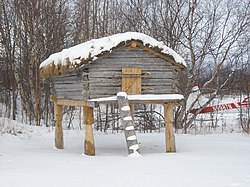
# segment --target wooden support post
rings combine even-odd
[[[56,122],[55,129],[55,147],[59,149],[63,149],[64,147],[63,135],[62,122],[62,105],[59,105],[55,102],[54,101],[55,113]]]
[[[173,107],[171,103],[168,103],[164,104],[164,114],[166,130],[165,129],[166,146],[166,152],[176,152],[175,139],[173,128]]]
[[[133,119],[131,115],[131,111],[129,105],[127,95],[125,92],[119,92],[118,94],[117,92],[117,97],[119,108],[120,109],[122,126],[126,127],[125,128],[124,131],[127,144],[128,150],[129,155],[133,154],[138,155],[140,155],[139,147],[134,127],[134,123]]]
[[[83,118],[85,127],[85,133],[84,150],[84,154],[91,156],[94,156],[95,154],[94,138],[93,134],[92,127],[94,121],[93,112],[93,108],[88,106],[84,106],[83,108],[84,116]]]

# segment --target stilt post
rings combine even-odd
[[[83,117],[85,128],[85,132],[84,149],[84,154],[91,156],[94,156],[95,154],[95,150],[94,139],[92,127],[94,121],[93,112],[93,108],[87,105],[83,107],[84,116]]]
[[[55,102],[54,101],[55,113],[56,122],[55,129],[55,147],[59,149],[63,149],[64,147],[63,133],[62,124],[62,105],[59,105]]]
[[[166,152],[176,152],[175,139],[175,137],[173,129],[173,105],[170,103],[165,103],[164,106],[164,114],[166,130],[165,129],[166,146]]]

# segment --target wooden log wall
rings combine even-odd
[[[83,87],[81,74],[74,74],[72,75],[62,76],[58,76],[53,78],[54,88],[55,93],[53,94],[57,96],[57,98],[64,99],[68,99],[83,100]]]
[[[55,94],[58,98],[85,100],[95,98],[112,96],[121,91],[122,68],[142,68],[142,94],[164,94],[177,93],[176,85],[179,81],[176,81],[176,73],[177,75],[176,67],[162,59],[142,49],[138,48],[121,47],[109,54],[105,55],[94,62],[84,66],[77,74],[66,76],[58,76],[53,79],[54,82]]]
[[[84,87],[88,85],[90,91],[83,94],[88,95],[92,98],[104,97],[114,95],[121,90],[122,68],[142,68],[142,94],[165,94],[176,93],[176,71],[174,66],[163,59],[159,58],[152,54],[142,49],[138,48],[133,48],[123,47],[116,50],[109,54],[102,57],[95,62],[88,65],[85,70],[88,70],[83,73],[83,75],[88,78],[83,81]]]

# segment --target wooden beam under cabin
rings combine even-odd
[[[86,101],[82,100],[76,100],[64,99],[56,98],[58,97],[52,95],[51,97],[50,95],[50,100],[56,102],[57,105],[70,106],[81,106],[79,107],[87,106],[87,105]]]

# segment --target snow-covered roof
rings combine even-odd
[[[149,36],[145,34],[134,32],[128,32],[124,33],[120,33],[108,37],[104,37],[99,39],[93,39],[89,41],[82,43],[67,49],[63,49],[61,52],[55,53],[49,56],[49,58],[42,62],[40,66],[40,70],[46,69],[48,67],[62,67],[73,68],[81,66],[87,63],[95,61],[98,57],[107,52],[111,53],[113,49],[123,42],[128,42],[133,40],[137,41],[141,41],[144,46],[151,48],[157,48],[161,54],[171,56],[176,63],[184,67],[186,66],[184,59],[173,50],[165,45],[163,42],[160,42]]]

